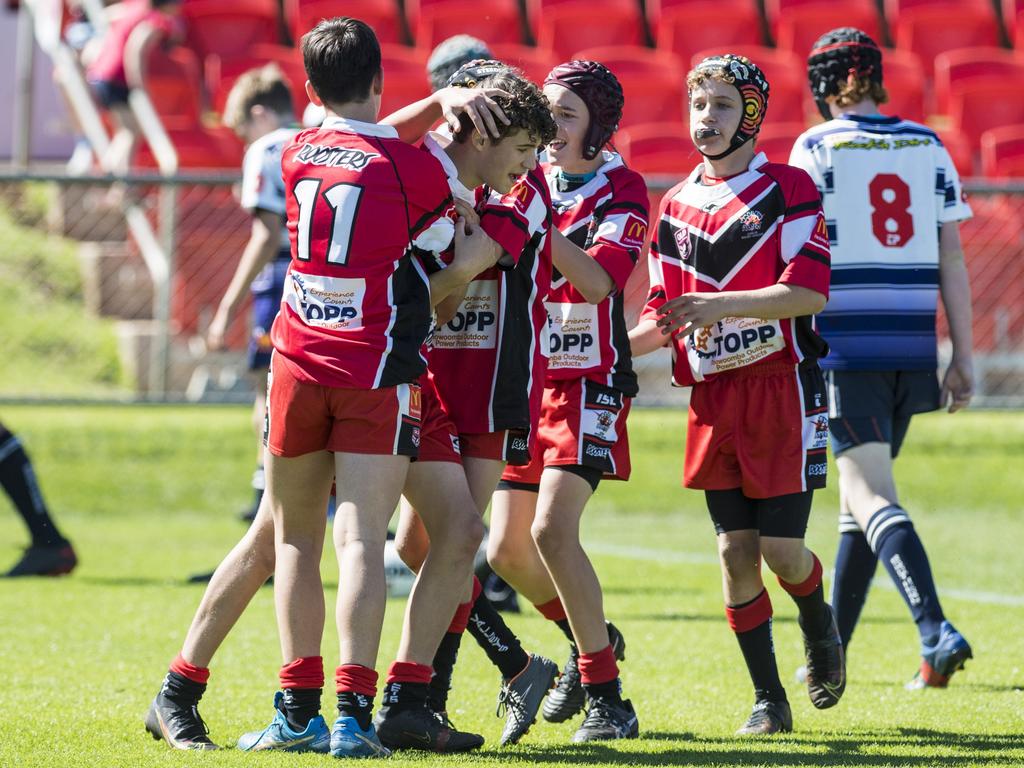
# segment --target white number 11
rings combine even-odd
[[[363,187],[343,182],[330,187],[322,194],[332,212],[331,238],[326,257],[328,263],[342,265],[346,264],[352,237],[354,219],[358,209]],[[322,179],[306,178],[296,182],[293,191],[299,207],[299,213],[297,227],[297,259],[304,261],[310,261],[312,220]]]

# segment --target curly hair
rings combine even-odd
[[[851,106],[870,98],[875,104],[883,104],[889,102],[889,95],[884,86],[867,78],[859,78],[838,84],[838,93],[835,97],[835,104],[841,108]]]
[[[511,122],[507,125],[496,120],[499,136],[490,138],[496,143],[519,129],[524,129],[539,147],[545,146],[553,140],[558,130],[551,113],[550,104],[538,86],[525,78],[522,72],[510,66],[501,72],[485,77],[476,82],[473,87],[496,89],[506,92],[507,96],[499,95],[493,98]],[[460,118],[460,124],[454,138],[461,143],[467,141],[475,129],[467,115],[463,114]]]

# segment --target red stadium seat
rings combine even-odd
[[[1024,78],[1013,78],[1005,77],[995,82],[985,82],[965,84],[952,93],[950,101],[951,108],[952,130],[961,132],[967,136],[974,147],[977,147],[981,134],[990,129],[1024,123]]]
[[[307,78],[299,53],[296,49],[285,46],[253,46],[249,56],[232,58],[222,61],[217,56],[207,60],[207,88],[213,96],[213,109],[218,112],[222,112],[228,95],[238,78],[247,71],[273,63],[277,65],[287,79],[292,92],[295,115],[300,116],[308,100],[304,93],[304,84]]]
[[[1008,40],[1018,49],[1022,48],[1021,44],[1024,31],[1024,0],[1001,0],[1001,14],[1004,26],[1006,30]]]
[[[178,155],[178,168],[183,169],[229,169],[237,171],[241,165],[243,153],[243,145],[228,128],[209,128],[197,126],[192,120],[180,119],[165,119],[165,130]],[[142,168],[157,168],[157,163],[153,154],[147,144],[143,143],[136,155],[134,166]]]
[[[960,134],[949,132],[940,132],[940,138],[951,158],[961,178],[973,176],[974,172],[974,153],[969,140]]]
[[[553,52],[547,50],[519,44],[496,43],[489,46],[497,59],[521,69],[528,78],[541,86],[548,73],[560,62]]]
[[[642,45],[644,41],[644,31],[638,9],[615,6],[601,7],[598,12],[590,2],[573,2],[544,9],[536,35],[537,45],[554,51],[561,58],[568,58],[573,52],[582,48],[619,45]]]
[[[929,6],[907,10],[901,13],[895,28],[896,47],[912,51],[920,56],[926,73],[930,77],[933,71],[935,57],[940,53],[954,49],[972,46],[999,46],[999,32],[993,13],[967,6],[962,8],[936,7]]]
[[[761,45],[763,41],[759,13],[750,3],[745,2],[724,10],[718,2],[702,0],[696,3],[666,9],[659,18],[655,38],[657,48],[680,56],[685,61],[689,61],[694,52],[713,45],[727,48],[733,45]]]
[[[804,11],[813,12],[827,6],[840,11],[839,4],[826,2],[826,0],[764,0],[765,15],[769,30],[779,46],[783,47],[778,43],[780,24],[784,18],[799,18]],[[878,8],[874,0],[849,0],[842,4],[840,12],[847,11],[861,19],[865,10],[873,12],[877,19]],[[850,19],[845,24],[842,19],[837,23],[828,22],[828,25],[818,28],[813,24],[807,24],[811,29],[800,31],[800,35],[809,36],[814,35],[817,28],[817,37],[832,28],[847,26],[859,26]],[[883,41],[868,29],[861,27],[867,32],[881,45]],[[878,30],[878,24],[876,20],[873,27]],[[790,49],[802,54],[800,49]]]
[[[998,80],[1008,72],[1012,73],[1016,76],[1024,76],[1024,59],[1005,49],[994,47],[973,47],[956,49],[939,54],[935,59],[935,91],[937,112],[948,114],[951,92],[966,83]]]
[[[701,161],[701,157],[693,145],[687,124],[679,122],[640,123],[618,131],[613,140],[614,146],[621,153],[628,166],[643,174],[663,174],[681,177],[692,171]]]
[[[381,43],[406,43],[404,23],[396,0],[329,0],[297,0],[297,5],[292,23],[292,35],[296,42],[322,19],[345,15],[363,20],[372,27]]]
[[[883,49],[883,83],[889,95],[889,101],[880,108],[883,113],[923,123],[926,117],[926,102],[925,85],[920,58],[911,52],[898,49]]]
[[[489,45],[493,43],[520,43],[522,39],[522,28],[518,7],[514,4],[489,3],[482,5],[471,0],[462,0],[458,2],[437,3],[421,8],[413,35],[417,45],[422,48],[431,49],[444,40],[457,34],[469,34],[486,41]]]
[[[673,54],[635,46],[607,46],[586,49],[573,53],[571,58],[597,61],[608,67],[618,78],[624,90],[625,102],[621,126],[657,121],[677,122],[685,118],[686,104],[683,62]]]
[[[733,53],[745,56],[753,61],[764,73],[769,82],[770,94],[767,114],[772,121],[799,122],[805,119],[805,113],[815,111],[807,103],[810,99],[804,60],[792,52],[767,47],[743,45],[735,45],[727,48],[713,48],[697,52],[691,60],[691,65],[696,66],[703,58],[724,53]]]
[[[149,54],[144,75],[145,89],[157,113],[164,119],[182,119],[195,124],[199,122],[202,110],[201,94],[202,84],[198,59],[192,50],[181,46],[168,50],[156,46]]]
[[[954,14],[964,10],[985,12],[990,17],[994,19],[995,12],[992,0],[884,0],[884,12],[891,29],[895,27],[902,19],[905,13],[909,12],[913,13],[922,9],[931,9],[942,8]]]
[[[713,4],[708,0],[644,0],[643,4],[652,38],[656,38],[659,23],[666,13],[674,13],[685,8],[691,8]],[[736,15],[746,17],[751,9],[756,12],[758,17],[758,26],[760,26],[760,12],[758,0],[721,0],[713,3],[719,10],[721,15]]]
[[[609,9],[631,13],[640,19],[640,4],[638,0],[602,0],[599,6],[586,0],[524,0],[529,28],[536,39],[543,18],[554,8],[565,6],[588,7],[593,15],[602,14]]]
[[[806,60],[815,42],[822,34],[839,27],[855,27],[865,32],[881,45],[881,27],[878,12],[871,0],[864,4],[838,4],[833,2],[825,3],[818,0],[812,4],[782,7],[776,23],[775,39],[778,48],[791,51]]]
[[[1009,125],[988,130],[981,134],[981,170],[983,175],[989,178],[1024,178],[1024,125]]]
[[[788,163],[792,149],[797,138],[805,129],[804,124],[799,122],[774,122],[769,120],[762,126],[756,141],[756,151],[765,153],[769,161],[775,163]]]
[[[280,42],[276,6],[263,0],[234,0],[230,3],[219,0],[196,0],[183,4],[181,13],[187,25],[187,41],[203,57],[217,55],[223,58],[246,55],[250,47],[259,44],[272,44]]]
[[[431,91],[426,72],[426,55],[422,50],[393,45],[382,46],[382,66],[384,74],[384,86],[380,112],[380,117],[384,117],[400,108],[430,95]]]

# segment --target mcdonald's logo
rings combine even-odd
[[[621,244],[631,247],[642,248],[646,240],[648,228],[647,223],[638,216],[629,213],[623,226],[623,234],[620,240]]]

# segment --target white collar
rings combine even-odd
[[[451,144],[452,140],[451,136],[437,131],[430,131],[424,136],[423,143],[430,153],[438,159],[448,178],[450,188],[454,196],[471,204],[475,204],[476,197],[474,192],[467,187],[459,180],[457,167],[445,151],[445,147]]]
[[[352,120],[337,116],[329,116],[323,122],[320,127],[324,129],[333,130],[381,138],[399,138],[396,128],[390,125]]]

